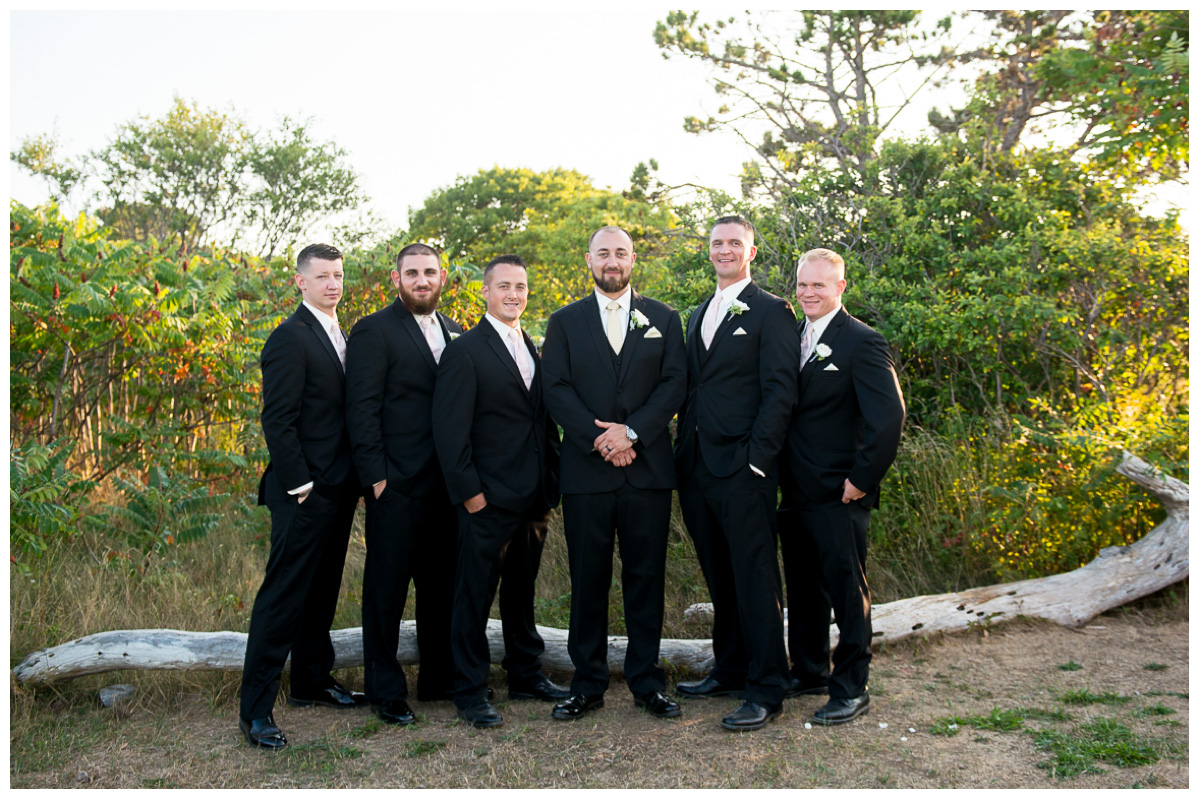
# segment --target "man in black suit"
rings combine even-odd
[[[662,626],[666,552],[671,510],[671,491],[676,484],[668,425],[682,401],[687,387],[681,321],[673,308],[635,293],[629,284],[636,256],[629,233],[612,225],[591,234],[586,260],[595,283],[595,292],[551,315],[542,354],[545,400],[548,410],[564,431],[560,479],[572,587],[569,653],[575,668],[570,697],[552,710],[555,719],[574,720],[601,706],[609,683],[607,656],[608,601],[615,536],[619,536],[628,642],[624,673],[636,705],[663,719],[680,715],[679,705],[665,695],[665,672],[657,665]]]
[[[447,344],[463,330],[456,322],[436,311],[447,276],[436,250],[422,243],[412,243],[400,250],[391,278],[400,295],[390,307],[361,319],[352,330],[347,349],[347,419],[357,472],[366,493],[366,558],[363,587],[363,636],[366,696],[386,723],[409,725],[415,718],[407,702],[408,690],[405,674],[397,659],[398,633],[411,579],[418,591],[417,633],[420,658],[417,697],[424,702],[451,698],[453,661],[450,646],[450,625],[457,551],[457,521],[435,453],[432,433],[433,401],[437,364]]]
[[[896,454],[906,410],[887,343],[881,335],[846,312],[840,303],[846,284],[843,258],[827,248],[806,252],[798,262],[796,295],[806,318],[799,326],[802,355],[798,402],[790,422],[784,459],[779,528],[789,605],[789,646],[792,662],[790,695],[828,693],[830,699],[811,719],[825,725],[846,723],[866,712],[870,701],[867,684],[871,650],[870,594],[866,579],[867,532],[871,509],[879,504],[879,487]],[[829,618],[832,610],[840,633],[830,673]]]
[[[744,703],[721,723],[730,730],[757,730],[781,714],[788,670],[783,638],[782,592],[775,547],[775,510],[778,475],[777,462],[795,401],[799,351],[794,331],[795,316],[787,302],[758,288],[750,278],[750,264],[756,254],[753,225],[737,216],[718,219],[710,233],[710,258],[718,278],[717,292],[689,318],[687,342],[688,394],[680,415],[676,447],[681,511],[694,542],[714,607],[713,640],[715,667],[704,680],[678,684],[677,693],[692,697],[744,695]]]
[[[285,661],[291,652],[289,705],[352,708],[364,702],[363,694],[347,690],[329,675],[335,656],[329,634],[336,606],[351,525],[359,493],[345,418],[344,340],[335,315],[344,277],[341,252],[329,245],[317,244],[303,248],[297,259],[295,282],[303,298],[301,306],[272,332],[262,351],[263,400],[262,425],[271,460],[259,484],[259,504],[268,506],[272,519],[270,552],[263,581],[253,607],[245,657],[241,691],[240,728],[250,743],[270,750],[285,747],[288,741],[273,720],[272,711]]]
[[[482,290],[488,309],[483,319],[447,347],[440,362],[434,397],[433,436],[451,502],[456,504],[459,521],[459,559],[456,574],[451,633],[455,672],[454,699],[460,718],[479,728],[501,725],[502,717],[488,701],[489,649],[486,630],[489,610],[498,588],[505,652],[502,665],[507,672],[510,699],[560,700],[569,696],[568,690],[551,682],[541,669],[540,657],[545,646],[534,624],[534,586],[547,531],[547,514],[558,502],[558,432],[545,407],[537,351],[518,323],[529,299],[526,263],[516,255],[504,255],[492,260],[485,269]]]

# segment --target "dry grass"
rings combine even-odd
[[[686,701],[683,718],[662,722],[634,709],[625,687],[613,685],[605,708],[574,724],[551,720],[548,703],[504,701],[503,676],[493,675],[506,725],[482,732],[456,723],[450,703],[416,704],[420,723],[401,730],[379,724],[368,711],[277,708],[276,716],[294,745],[282,753],[263,753],[244,744],[236,729],[236,708],[220,677],[114,675],[80,679],[57,692],[12,690],[10,783],[15,787],[105,787],[525,788],[736,787],[970,788],[1188,786],[1188,629],[1186,603],[1164,609],[1107,615],[1078,632],[1043,624],[1021,623],[957,637],[941,637],[890,647],[876,655],[872,680],[873,710],[855,723],[836,729],[804,728],[804,720],[822,701],[814,696],[786,701],[784,718],[758,733],[730,734],[717,725],[734,701]],[[1113,718],[1156,752],[1156,763],[1129,768],[1098,764],[1094,770],[1062,779],[1037,765],[1048,758],[1037,746],[1033,730],[1057,730],[1068,736],[1101,719]],[[1028,729],[1005,731],[965,729],[952,738],[931,732],[943,716],[984,717],[998,708],[1069,712],[1070,721],[1030,720]],[[1059,698],[1082,687],[1134,697],[1122,706],[1064,706]],[[121,707],[102,710],[94,699],[97,686],[121,680],[139,685],[139,695]],[[1064,672],[1058,666],[1073,660],[1083,668]],[[1145,669],[1151,655],[1164,669]]]

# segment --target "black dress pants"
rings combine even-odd
[[[335,612],[352,521],[359,497],[356,486],[349,483],[332,487],[318,482],[302,505],[282,488],[273,473],[266,478],[266,502],[271,514],[271,544],[264,579],[253,604],[242,678],[240,714],[245,719],[258,719],[272,712],[285,662],[291,652],[291,690],[295,696],[312,696],[329,685],[335,656],[329,633]]]
[[[387,487],[377,500],[369,489],[366,501],[366,557],[364,573],[362,614],[366,697],[373,704],[408,698],[407,679],[397,658],[400,625],[408,596],[409,582],[415,584],[417,595],[416,623],[420,665],[417,691],[418,699],[436,699],[450,695],[454,681],[450,634],[457,557],[458,519],[444,489],[424,497],[411,497]]]
[[[791,674],[807,687],[828,682],[830,699],[849,699],[866,692],[871,652],[870,592],[866,578],[867,534],[873,495],[845,504],[838,499],[816,505],[796,498],[796,493],[785,491],[784,502],[779,511],[778,524],[787,588],[789,615],[788,643],[792,664]],[[840,633],[830,668],[829,624],[831,609]]]
[[[773,710],[781,706],[788,679],[782,612],[782,588],[778,566],[775,525],[776,481],[754,475],[748,466],[731,477],[715,478],[698,457],[689,478],[679,492],[681,508],[687,528],[693,540],[714,608],[713,644],[716,666],[709,675],[722,684],[745,687],[745,699]]]
[[[482,702],[486,697],[487,679],[491,661],[486,630],[489,612],[498,590],[505,653],[501,664],[507,672],[510,687],[534,684],[543,676],[540,659],[545,646],[534,622],[534,587],[548,528],[547,512],[514,512],[489,503],[485,508],[471,515],[461,505],[456,508],[459,521],[459,556],[455,584],[451,637],[455,670],[454,699],[457,708],[464,709]]]
[[[615,542],[619,545],[622,564],[621,576],[628,641],[624,664],[626,681],[635,697],[665,689],[665,673],[658,664],[663,617],[665,567],[671,505],[671,490],[642,490],[626,484],[615,492],[564,495],[562,502],[572,588],[568,651],[575,669],[571,692],[602,696],[609,686],[608,647],[608,604]]]

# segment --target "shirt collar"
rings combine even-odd
[[[627,312],[631,306],[632,290],[631,284],[616,300],[620,305],[622,310]],[[596,299],[599,304],[601,309],[605,310],[612,299],[601,293],[598,288],[594,288],[594,292]]]
[[[332,316],[328,314],[311,304],[307,300],[303,300],[302,304],[309,309],[322,324],[327,326],[331,321],[334,326],[339,326],[338,319],[335,312]]]
[[[837,307],[823,316],[811,321],[806,320],[806,325],[812,326],[814,336],[816,337],[813,341],[818,341],[829,324],[842,307],[839,302]]]
[[[751,281],[751,277],[747,277],[723,289],[717,289],[714,294],[715,301],[721,302],[723,298],[727,298],[731,301],[737,298]]]
[[[518,320],[516,325],[511,327],[502,321],[488,313],[485,318],[503,338],[508,338],[514,330],[521,332],[520,324]]]

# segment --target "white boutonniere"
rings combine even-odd
[[[818,343],[816,346],[815,351],[818,357],[817,361],[822,361],[831,356],[832,350],[829,346],[823,343]]]
[[[649,326],[649,319],[640,311],[635,309],[631,311],[629,323],[629,329],[632,330]]]
[[[729,308],[729,314],[730,318],[737,316],[749,310],[749,305],[737,299],[733,299]]]

